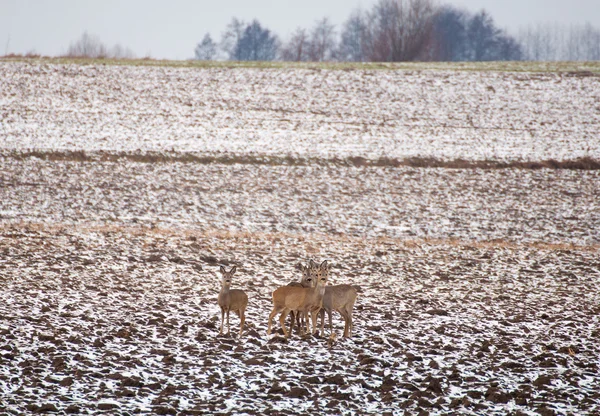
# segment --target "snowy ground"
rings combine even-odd
[[[7,149],[57,149],[129,151],[144,150],[172,150],[183,152],[284,155],[325,158],[355,156],[370,158],[436,157],[440,159],[559,160],[586,157],[600,158],[598,135],[600,128],[600,83],[597,76],[574,76],[568,73],[538,73],[446,71],[389,71],[229,68],[189,69],[185,68],[31,64],[26,62],[4,63],[0,64],[1,147]]]
[[[171,227],[242,232],[323,233],[345,236],[479,240],[500,239],[515,242],[568,243],[580,245],[600,245],[600,171],[503,169],[456,169],[353,167],[331,165],[325,166],[279,166],[242,164],[163,163],[46,161],[34,157],[21,160],[0,157],[0,221],[60,223],[165,225]]]
[[[77,227],[58,225],[11,225],[2,227],[0,273],[0,371],[1,407],[15,413],[45,409],[85,413],[101,410],[171,414],[218,413],[235,409],[236,413],[376,413],[426,410],[436,414],[504,414],[513,411],[548,414],[597,414],[600,410],[598,340],[600,333],[600,264],[597,251],[542,246],[532,247],[501,243],[469,244],[273,233],[256,234],[120,227]],[[296,334],[288,343],[265,335],[271,293],[276,287],[300,277],[293,265],[307,257],[334,259],[333,281],[359,284],[362,289],[355,312],[355,337],[328,347],[327,338],[302,338]],[[217,336],[218,264],[238,264],[237,285],[249,293],[248,327],[243,339]],[[341,322],[336,321],[336,332],[342,332]]]
[[[538,161],[600,156],[600,84],[595,76],[506,72],[386,71],[234,68],[187,69],[183,68],[0,63],[0,414],[54,413],[93,414],[362,414],[596,414],[600,413],[600,170],[464,169],[350,166],[334,161],[350,157],[379,158],[433,157],[444,160]],[[332,283],[354,283],[361,287],[355,311],[355,337],[330,344],[328,337],[266,337],[271,291],[300,277],[295,265],[310,258],[333,262]],[[239,266],[234,285],[249,293],[248,324],[242,339],[218,335],[218,265]],[[276,164],[184,162],[174,156],[153,164],[124,157],[87,160],[63,151],[104,151],[106,155],[172,150],[184,160],[186,154],[278,157]],[[338,317],[334,323],[338,336],[344,328]]]

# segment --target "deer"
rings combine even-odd
[[[221,310],[221,322],[219,335],[223,335],[223,328],[225,313],[227,316],[227,330],[230,334],[230,328],[229,317],[230,311],[236,312],[240,319],[240,328],[239,337],[241,337],[243,332],[243,328],[245,321],[245,312],[248,302],[248,296],[243,290],[237,289],[230,289],[232,277],[236,271],[236,266],[233,266],[231,270],[227,272],[224,266],[220,266],[220,273],[222,274],[221,283],[221,289],[217,300]]]
[[[314,286],[315,280],[314,271],[317,267],[316,263],[311,259],[309,261],[309,267],[305,267],[300,263],[295,267],[302,271],[302,277],[300,281],[289,282],[288,286],[300,287],[304,287],[306,288]],[[301,312],[297,312],[291,311],[290,314],[291,319],[296,319],[296,325],[301,329],[305,322],[305,316]]]
[[[325,260],[319,268],[313,269],[310,265],[303,269],[303,273],[307,273],[306,268],[316,270],[316,277],[317,281],[315,287],[308,287],[286,286],[280,287],[273,292],[273,309],[269,315],[267,335],[271,334],[272,320],[277,313],[281,312],[279,320],[283,330],[285,338],[289,338],[294,326],[294,320],[291,321],[289,333],[285,327],[285,319],[291,311],[298,312],[303,312],[306,316],[310,313],[313,326],[313,332],[316,332],[316,322],[318,313],[322,306],[322,301],[326,286],[328,275],[321,272],[321,267],[326,267],[327,261]],[[310,332],[308,319],[306,325],[307,332]]]
[[[324,336],[325,314],[328,313],[330,334],[333,334],[332,313],[335,309],[341,315],[344,320],[345,324],[343,336],[350,339],[353,326],[352,315],[353,307],[357,297],[357,290],[354,286],[346,284],[339,285],[331,285],[326,287],[323,298],[323,303],[322,308],[319,313],[321,321],[320,335]],[[321,272],[327,274],[327,279],[329,279],[329,274],[330,268],[328,267]]]

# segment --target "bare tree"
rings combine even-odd
[[[335,26],[331,23],[327,17],[326,17],[316,22],[311,34],[309,53],[309,60],[319,62],[332,60],[334,58],[335,46]]]
[[[522,46],[525,59],[536,61],[553,61],[561,58],[565,50],[567,39],[564,28],[557,24],[538,24],[535,26],[530,26],[524,31],[520,31],[519,40]],[[565,61],[569,58],[564,57]]]
[[[585,60],[583,44],[582,33],[579,27],[573,25],[569,27],[566,45],[564,45],[564,55],[570,61],[578,61]]]
[[[590,23],[586,23],[582,29],[583,33],[583,40],[585,55],[585,59],[589,61],[596,61],[600,60],[600,30],[593,27]]]
[[[519,36],[519,40],[523,48],[525,59],[530,60],[537,61],[541,59],[540,46],[540,39],[539,32],[535,30],[530,26],[526,29],[521,29]]]
[[[101,42],[97,36],[91,35],[86,32],[84,32],[80,38],[75,42],[71,43],[67,51],[67,57],[105,58],[108,57],[108,51],[105,45]]]
[[[467,39],[466,30],[468,22],[468,12],[456,8],[451,6],[443,6],[436,14],[434,19],[433,54],[432,59],[443,61],[463,61],[467,59]]]
[[[213,59],[216,55],[216,45],[209,33],[206,33],[203,39],[196,47],[194,52],[195,54],[195,59],[200,60],[209,61]]]
[[[457,9],[450,6],[443,6],[436,14],[433,31],[434,32],[432,46],[434,52],[431,56],[431,60],[458,61],[521,60],[523,56],[521,44],[504,30],[497,28],[491,16],[484,10],[474,15],[465,10]]]
[[[523,53],[521,44],[513,37],[507,34],[503,33],[497,37],[494,47],[494,52],[492,55],[492,60],[513,61],[518,61],[523,59]]]
[[[499,35],[499,31],[495,26],[491,17],[484,9],[470,19],[467,31],[469,43],[470,60],[475,61],[488,61],[494,59],[493,52],[496,40]]]
[[[280,42],[277,36],[268,29],[262,27],[256,19],[247,25],[237,18],[233,18],[222,36],[221,47],[227,54],[230,60],[247,61],[266,61],[273,60],[277,57],[280,47]]]
[[[236,45],[234,51],[234,55],[238,60],[249,61],[267,61],[274,60],[277,56],[280,46],[280,42],[277,36],[267,29],[262,27],[258,21],[255,20],[245,28],[241,38]]]
[[[129,59],[135,58],[135,55],[131,49],[118,44],[114,45],[112,48],[108,48],[97,36],[89,34],[85,31],[82,36],[76,41],[70,44],[67,50],[66,56],[71,57],[102,58]]]
[[[117,59],[131,59],[135,58],[135,55],[131,49],[127,47],[123,47],[123,46],[119,44],[115,44],[109,51],[109,57]]]
[[[229,60],[241,60],[239,56],[236,56],[236,48],[242,37],[246,24],[242,21],[234,17],[231,22],[227,25],[226,30],[222,35],[222,38],[220,44],[221,49],[228,55]]]
[[[539,24],[531,25],[525,29],[520,31],[519,40],[522,46],[524,59],[538,61],[545,61],[568,60],[572,61],[593,60],[600,60],[600,31],[589,24],[565,26],[556,23],[550,24]]]
[[[361,62],[365,60],[365,54],[363,50],[366,27],[365,18],[363,13],[359,8],[353,12],[345,23],[342,30],[340,43],[337,54],[340,61]]]
[[[420,59],[431,40],[435,10],[431,0],[381,0],[373,6],[368,16],[365,34],[365,50],[367,59],[373,61],[406,61]]]
[[[394,38],[397,34],[396,25],[396,3],[392,0],[381,0],[375,4],[367,16],[367,22],[364,41],[367,60],[372,61],[394,61],[393,50],[393,46]]]
[[[334,59],[336,50],[335,27],[326,17],[316,22],[309,36],[304,28],[299,28],[295,31],[290,40],[282,49],[281,55],[282,59],[290,61],[330,61]]]
[[[600,30],[595,28],[590,24],[588,23],[584,25],[573,25],[568,29],[567,41],[564,47],[564,51],[560,56],[561,60],[565,58],[574,61],[591,61],[599,59],[600,51]]]
[[[302,28],[298,28],[292,35],[289,41],[282,47],[281,56],[284,61],[309,61],[309,54],[308,56],[309,49],[309,38],[306,30]]]

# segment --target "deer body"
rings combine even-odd
[[[316,264],[311,260],[310,266],[305,268],[302,264],[298,264],[297,268],[299,268],[302,272],[302,277],[300,281],[295,281],[288,284],[288,286],[308,288],[314,287],[315,281],[314,273],[313,271],[316,266]],[[306,321],[306,316],[301,312],[297,312],[291,311],[290,314],[291,319],[296,321],[296,324],[301,330],[304,325]]]
[[[344,337],[351,337],[352,328],[353,326],[352,315],[353,307],[357,297],[357,291],[355,287],[347,284],[343,284],[339,285],[331,286],[326,287],[323,299],[323,307],[320,312],[321,322],[321,336],[324,332],[325,318],[325,313],[328,313],[330,333],[333,333],[332,318],[332,313],[335,309],[342,316],[345,322],[344,333]]]
[[[286,338],[293,332],[294,320],[291,321],[289,333],[285,329],[285,319],[290,312],[302,312],[308,316],[310,312],[313,325],[313,333],[316,329],[316,322],[318,313],[322,306],[322,302],[327,281],[327,275],[317,273],[317,282],[316,286],[312,287],[284,286],[277,289],[273,292],[273,309],[269,317],[268,324],[268,334],[271,334],[272,320],[277,313],[281,312],[279,320]],[[310,332],[309,323],[307,320],[306,327],[307,331]],[[306,272],[305,268],[302,272]],[[326,261],[321,265],[326,264]]]
[[[230,288],[232,277],[236,270],[235,265],[228,273],[222,265],[220,271],[222,275],[221,284],[221,289],[217,300],[221,310],[221,322],[219,335],[223,333],[223,327],[225,315],[227,316],[227,331],[230,332],[229,316],[230,311],[234,311],[240,318],[240,329],[239,336],[242,337],[243,327],[245,320],[245,312],[248,302],[248,295],[242,290]]]

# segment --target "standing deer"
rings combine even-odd
[[[285,319],[291,311],[298,312],[303,312],[306,316],[310,313],[313,325],[313,332],[316,332],[316,322],[318,313],[322,306],[322,302],[327,282],[327,274],[320,272],[318,267],[316,274],[317,281],[316,286],[307,288],[294,286],[286,286],[280,287],[273,292],[273,309],[269,316],[267,334],[271,334],[272,321],[277,312],[281,312],[279,320],[286,338],[293,332],[294,320],[291,321],[289,333],[285,329]],[[306,326],[307,332],[310,332],[309,323],[307,320]],[[324,261],[321,265],[326,267],[328,261]]]
[[[288,284],[288,286],[309,288],[314,287],[315,283],[316,277],[314,272],[317,267],[316,263],[311,259],[310,259],[308,267],[305,267],[300,263],[295,267],[300,269],[302,273],[302,277],[300,281],[295,281]],[[301,312],[297,312],[291,311],[290,316],[291,319],[296,321],[296,324],[300,330],[305,325],[306,319],[305,315]]]
[[[222,265],[219,270],[222,275],[221,282],[221,289],[217,300],[221,310],[221,324],[219,334],[223,334],[223,327],[225,312],[227,315],[227,331],[230,332],[229,317],[230,310],[236,312],[240,319],[240,329],[239,336],[242,337],[243,326],[245,322],[245,312],[248,302],[248,296],[243,290],[235,289],[230,289],[232,277],[236,270],[236,266],[233,266],[231,270],[228,273]]]
[[[330,333],[333,333],[332,318],[332,311],[337,311],[341,315],[345,322],[344,332],[343,336],[347,338],[351,337],[353,325],[352,315],[353,307],[357,297],[357,291],[355,287],[347,284],[341,284],[339,285],[327,286],[324,295],[322,308],[320,311],[321,324],[320,335],[324,336],[325,312],[327,312],[329,320]],[[328,279],[330,269],[327,266],[322,272],[327,274]]]

